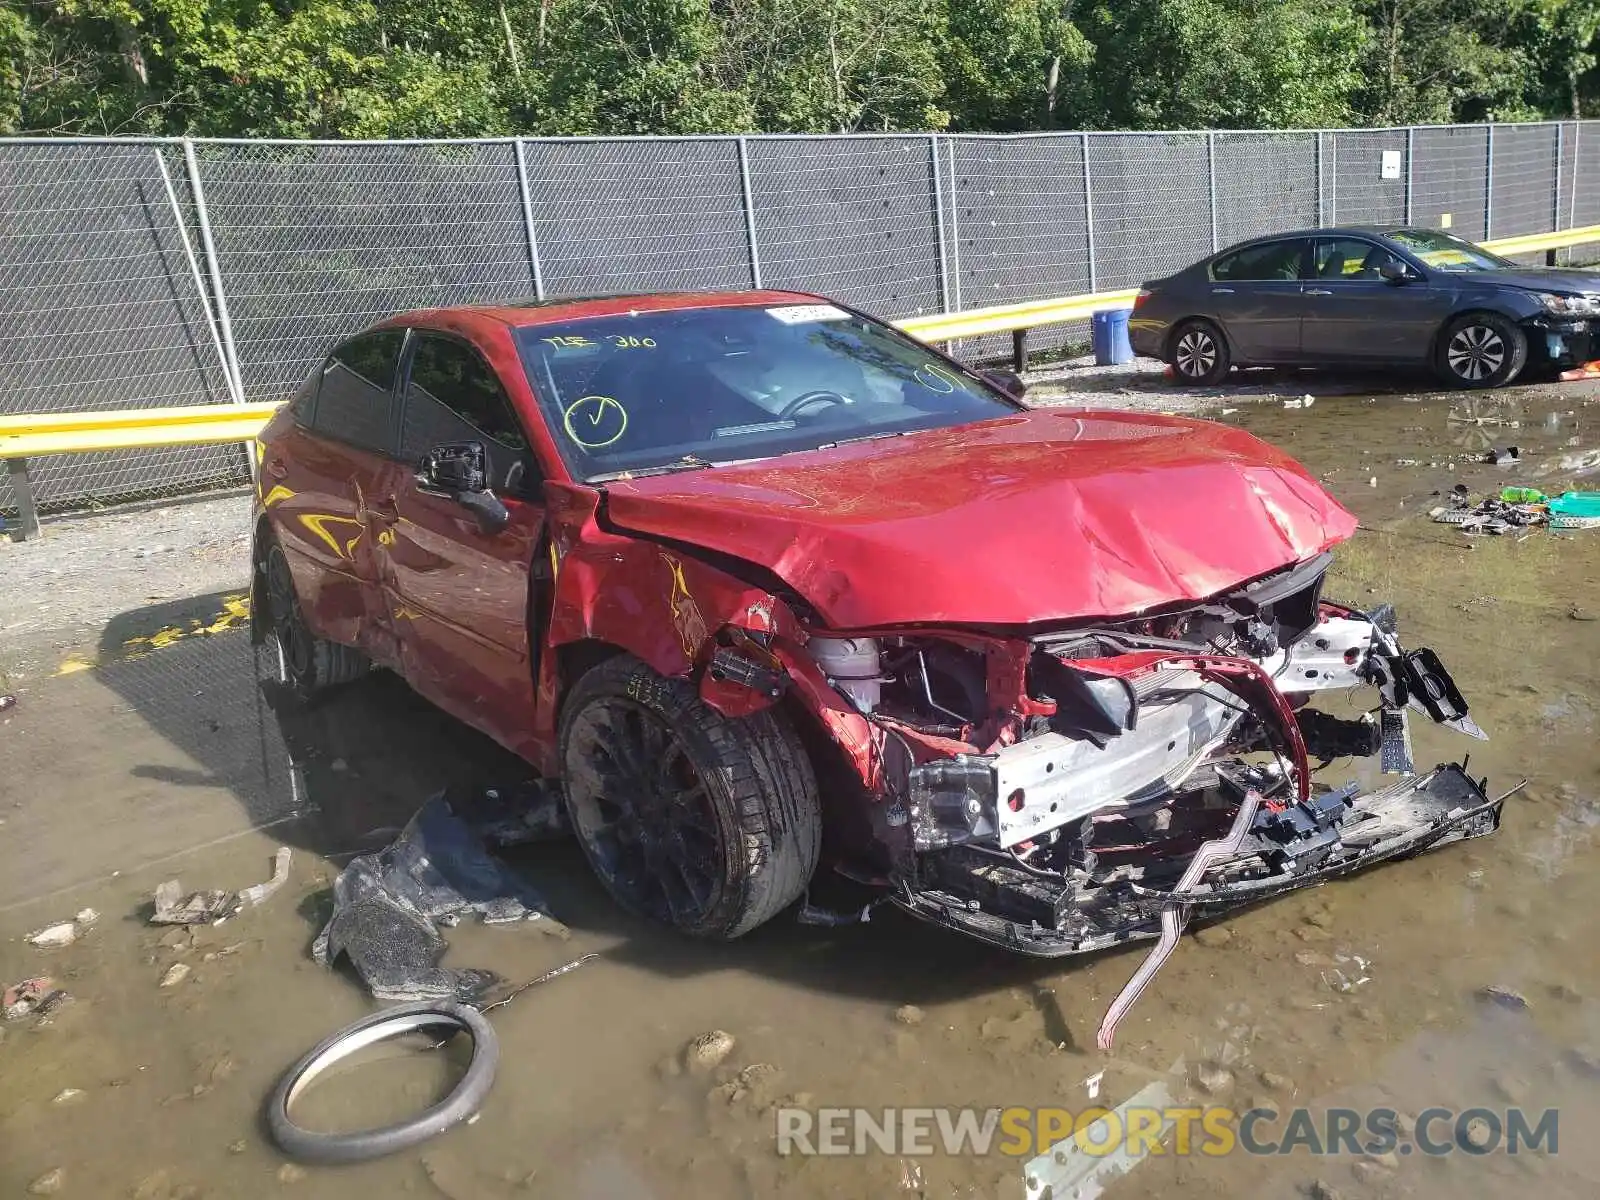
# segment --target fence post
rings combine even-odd
[[[940,178],[938,146],[938,135],[930,134],[928,138],[930,179],[933,195],[941,289],[941,299],[944,312],[951,313],[951,285],[945,237],[945,220],[943,194]]]
[[[1493,236],[1493,181],[1494,137],[1495,128],[1492,123],[1487,125],[1485,172],[1484,221],[1484,241],[1490,240]]]
[[[1219,222],[1216,175],[1216,131],[1207,131],[1208,188],[1210,216],[1211,249],[1214,254],[1220,249],[1219,238]]]
[[[1405,197],[1404,220],[1408,225],[1414,223],[1414,176],[1415,136],[1416,130],[1414,126],[1407,129],[1405,176]]]
[[[531,200],[531,193],[525,161],[524,140],[518,136],[514,143],[514,156],[531,273],[536,299],[541,301],[545,299],[545,289]]]
[[[1083,190],[1085,211],[1088,287],[1091,293],[1098,291],[1096,253],[1094,229],[1093,196],[1090,167],[1089,150],[1089,134],[1085,132],[1080,135],[1081,154],[1083,169]]]
[[[203,251],[206,258],[216,305],[217,320],[225,351],[227,367],[232,376],[237,394],[242,402],[245,392],[219,262],[210,225],[208,210],[192,139],[184,138],[182,144],[187,174],[199,224]],[[255,454],[251,452],[247,455],[252,476],[256,468]]]
[[[746,137],[739,137],[737,143],[743,210],[747,239],[747,245],[752,287],[758,289],[763,288],[763,281],[754,208]]]
[[[162,146],[152,148],[187,261],[206,323],[231,399],[239,405],[245,402],[239,382],[234,376],[230,368],[204,281],[188,233],[187,228],[165,160]]]
[[[1317,197],[1317,227],[1321,228],[1326,226],[1324,192],[1323,134],[1320,130],[1316,132],[1315,166]]]
[[[1338,172],[1337,153],[1337,133],[1328,132],[1328,180],[1329,184],[1328,201],[1328,221],[1330,226],[1338,226],[1337,208],[1337,176]]]
[[[1565,122],[1556,122],[1555,180],[1552,196],[1552,233],[1561,230],[1561,201],[1563,170],[1563,161],[1565,150]],[[1558,251],[1553,248],[1546,254],[1546,263],[1550,266],[1557,265]]]
[[[1583,124],[1581,120],[1574,122],[1573,151],[1573,166],[1569,188],[1568,228],[1575,228],[1577,223],[1575,215],[1577,184],[1580,171],[1581,135]]]
[[[956,149],[958,138],[946,138],[949,167],[948,175],[949,183],[951,241],[951,268],[955,311],[962,311],[964,307],[961,272],[960,249],[959,206],[956,195]]]

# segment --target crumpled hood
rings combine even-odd
[[[1356,521],[1291,457],[1242,431],[1210,422],[1128,413],[1041,410],[974,424],[788,455],[761,462],[605,484],[607,521],[618,529],[700,546],[770,568],[836,629],[932,623],[1017,625],[1129,614],[1210,596],[1320,552],[1354,532]]]

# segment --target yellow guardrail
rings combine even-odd
[[[21,533],[25,537],[38,533],[38,519],[26,462],[30,458],[58,454],[252,441],[279,406],[278,402],[86,412],[0,416],[0,453],[19,504]],[[1125,289],[897,320],[897,327],[927,342],[945,342],[997,333],[1013,333],[1019,370],[1026,364],[1026,333],[1031,328],[1082,320],[1098,311],[1132,307],[1138,289]],[[1482,246],[1503,255],[1545,252],[1600,240],[1600,225],[1487,241]]]

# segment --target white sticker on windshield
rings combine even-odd
[[[796,324],[832,320],[848,319],[849,314],[836,306],[827,304],[776,307],[767,309],[769,315],[786,324]]]

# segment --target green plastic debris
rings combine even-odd
[[[1547,496],[1536,489],[1524,487],[1506,487],[1501,492],[1500,499],[1506,503],[1517,504],[1543,504],[1547,502]]]

